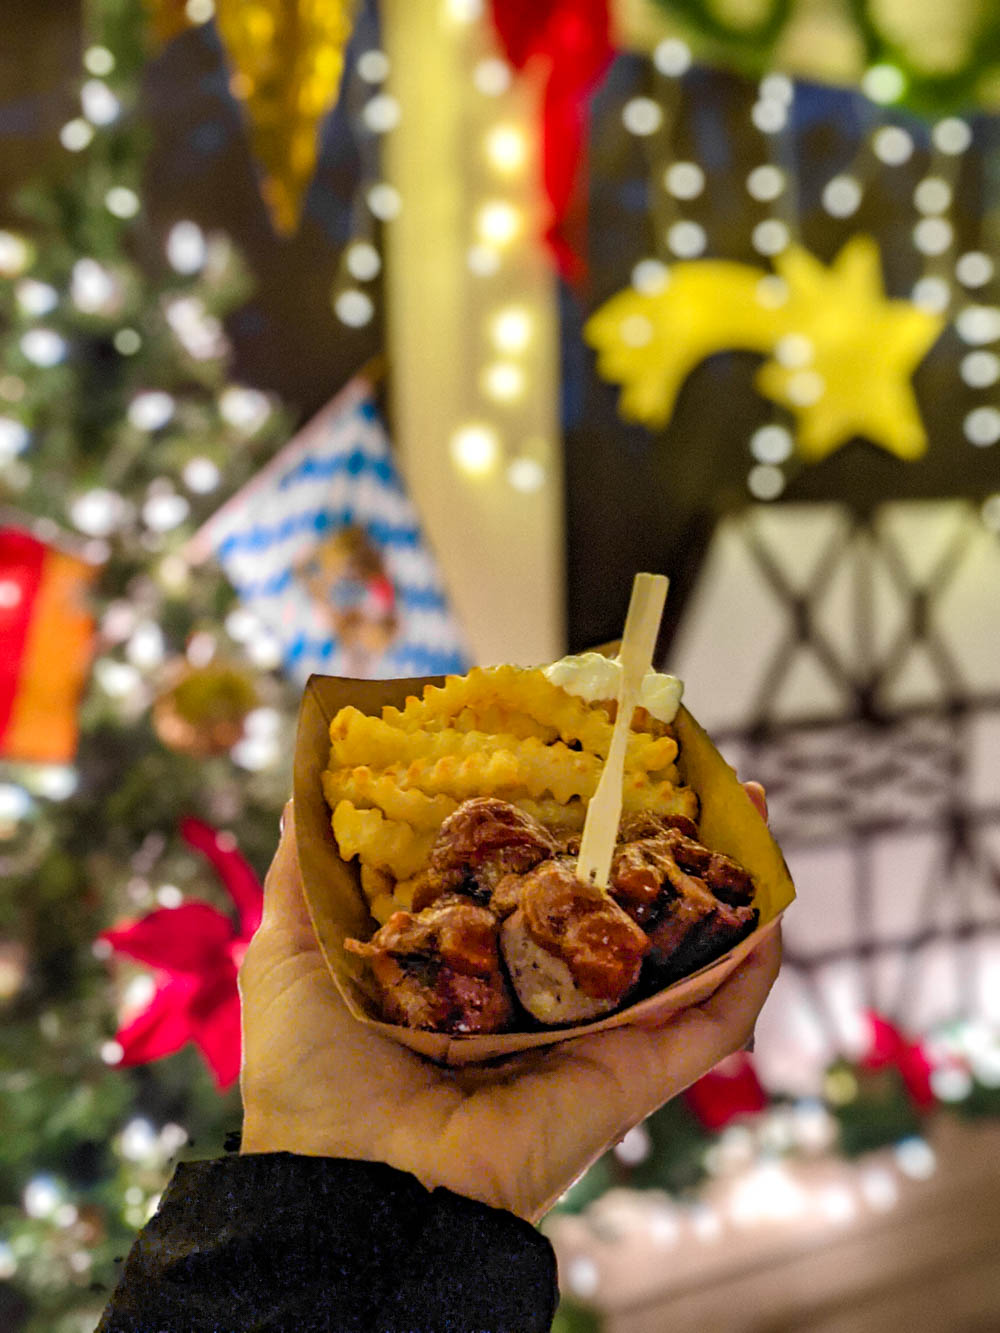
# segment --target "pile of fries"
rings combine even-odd
[[[322,780],[341,857],[360,859],[362,888],[373,916],[382,924],[397,910],[410,910],[418,877],[424,870],[441,824],[463,801],[476,796],[495,796],[516,805],[550,828],[581,831],[610,743],[615,712],[614,702],[589,703],[552,684],[541,669],[501,666],[474,669],[464,677],[449,677],[443,686],[426,685],[422,698],[410,697],[403,708],[383,707],[381,718],[368,716],[352,706],[340,709],[330,725],[331,763]],[[698,798],[693,790],[681,785],[676,765],[678,747],[670,728],[638,708],[633,718],[625,766],[622,812],[648,810],[698,817]]]

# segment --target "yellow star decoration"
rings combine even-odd
[[[821,460],[856,436],[863,436],[902,459],[911,461],[926,452],[927,438],[909,379],[944,327],[944,319],[903,300],[885,298],[878,247],[872,238],[858,235],[846,243],[829,268],[801,247],[791,246],[774,261],[776,275],[742,264],[713,260],[680,262],[669,269],[659,290],[626,290],[609,299],[587,322],[584,336],[597,349],[599,374],[623,386],[620,408],[623,417],[660,428],[668,422],[684,378],[705,357],[727,349],[753,350],[771,356],[756,376],[759,390],[794,413],[798,452],[809,461]]]

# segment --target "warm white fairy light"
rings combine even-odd
[[[175,909],[183,904],[183,893],[178,886],[171,884],[165,884],[158,887],[155,893],[155,897],[159,906],[168,909]]]
[[[483,13],[483,0],[445,0],[444,11],[448,19],[457,24],[470,24],[479,20]]]
[[[951,287],[941,276],[929,275],[920,279],[915,283],[911,293],[911,297],[914,303],[922,309],[932,313],[943,313],[948,307],[951,300]]]
[[[341,322],[350,327],[361,327],[370,322],[374,315],[375,307],[371,297],[357,289],[349,288],[337,294],[334,303],[334,310]]]
[[[887,105],[898,101],[906,90],[906,80],[904,74],[898,67],[888,63],[881,63],[870,67],[862,76],[861,85],[864,92],[870,100],[883,105]]]
[[[16,784],[10,783],[0,783],[0,821],[7,822],[17,822],[24,819],[31,811],[34,804],[28,791]]]
[[[822,203],[825,210],[832,216],[842,218],[850,216],[857,211],[862,199],[862,189],[860,183],[856,178],[846,174],[842,174],[834,177],[827,183],[822,192]]]
[[[932,141],[939,151],[948,155],[959,155],[966,151],[972,142],[972,132],[968,123],[958,117],[950,117],[937,122],[932,131]]]
[[[486,423],[469,423],[459,428],[452,434],[450,445],[452,458],[459,470],[472,477],[484,477],[492,472],[496,466],[500,450],[499,440],[496,431]]]
[[[90,79],[82,85],[80,94],[83,113],[87,120],[96,126],[105,126],[114,122],[121,113],[121,103],[108,86],[99,79]]]
[[[71,280],[71,298],[78,309],[84,314],[111,314],[120,303],[122,296],[122,284],[115,274],[92,258],[83,258],[74,263]]]
[[[970,304],[960,311],[955,321],[956,329],[960,337],[968,344],[977,345],[990,343],[1000,339],[1000,308],[986,305]]]
[[[875,155],[886,165],[893,166],[902,165],[911,157],[914,150],[914,142],[912,137],[902,126],[888,125],[880,128],[873,137],[872,146]]]
[[[244,607],[237,607],[227,615],[224,624],[226,632],[233,641],[239,643],[247,643],[260,631],[260,621],[255,614]]]
[[[68,348],[64,339],[53,330],[45,328],[36,328],[25,332],[20,341],[21,351],[27,360],[40,368],[50,368],[62,362],[65,358]]]
[[[845,1185],[830,1185],[820,1191],[816,1200],[818,1210],[825,1219],[836,1226],[845,1226],[857,1217],[857,1203],[851,1191]]]
[[[535,458],[524,456],[514,458],[507,467],[507,479],[512,488],[524,494],[534,493],[542,489],[546,480],[546,474],[544,466]]]
[[[686,200],[694,199],[701,194],[705,186],[705,173],[698,164],[687,161],[676,161],[669,166],[664,174],[664,185],[668,192],[676,198]]]
[[[20,280],[15,289],[15,297],[21,310],[30,316],[41,317],[55,309],[59,302],[59,292],[50,284],[29,278]]]
[[[794,99],[794,85],[792,81],[787,75],[780,73],[770,73],[761,80],[759,87],[760,96],[766,100],[775,100],[789,107]]]
[[[759,253],[769,256],[779,254],[788,247],[791,238],[788,226],[779,219],[772,218],[763,220],[754,227],[751,237],[753,248]]]
[[[63,1190],[59,1183],[50,1175],[40,1174],[29,1181],[22,1194],[22,1205],[26,1214],[33,1219],[44,1219],[50,1217],[63,1200]]]
[[[481,388],[488,397],[500,402],[513,402],[523,395],[525,387],[525,373],[521,366],[508,361],[498,361],[485,366],[481,374]]]
[[[159,665],[165,658],[165,640],[160,626],[154,622],[149,620],[138,623],[126,646],[126,655],[133,665],[142,670],[147,670]]]
[[[783,491],[785,487],[785,478],[780,468],[767,463],[761,463],[751,469],[747,479],[747,485],[750,492],[755,498],[765,501],[776,499]]]
[[[668,38],[659,42],[654,49],[652,58],[655,68],[662,74],[668,77],[679,78],[690,68],[693,59],[691,49],[683,40],[676,38]]]
[[[367,102],[361,113],[361,117],[367,127],[375,133],[388,133],[399,124],[401,109],[398,100],[388,93],[378,93]]]
[[[903,1174],[914,1180],[928,1180],[936,1170],[936,1156],[932,1147],[924,1140],[918,1137],[912,1137],[902,1141],[896,1146],[894,1154],[897,1165]]]
[[[122,186],[116,186],[109,189],[105,197],[105,206],[112,215],[122,220],[126,220],[136,216],[140,208],[140,202],[139,197],[135,191],[128,187]]]
[[[933,215],[942,213],[950,206],[952,199],[952,190],[948,182],[939,177],[926,177],[917,184],[914,193],[914,204],[918,211],[926,215]]]
[[[501,263],[501,257],[497,250],[490,246],[482,244],[475,244],[469,247],[466,256],[466,261],[468,269],[477,276],[484,277],[492,276],[499,270]]]
[[[789,289],[785,280],[775,274],[767,274],[758,281],[755,288],[755,301],[765,309],[774,309],[779,308],[787,303],[789,296]]]
[[[527,158],[527,142],[524,132],[516,125],[500,124],[493,127],[486,135],[484,146],[487,159],[492,167],[500,173],[509,176],[519,171],[525,165]]]
[[[175,400],[170,394],[160,390],[149,390],[138,393],[132,400],[127,410],[128,421],[137,429],[146,432],[154,432],[164,427],[173,417],[176,407]]]
[[[652,1140],[648,1130],[642,1123],[628,1131],[614,1149],[614,1154],[624,1165],[633,1166],[637,1165],[649,1157],[653,1148]]]
[[[569,1261],[566,1267],[566,1282],[569,1289],[573,1294],[585,1300],[594,1296],[599,1288],[600,1282],[599,1270],[593,1260],[584,1255],[579,1255]]]
[[[389,59],[385,52],[379,49],[369,49],[359,55],[356,67],[359,76],[364,82],[375,85],[387,79],[390,69]]]
[[[485,96],[498,97],[507,91],[511,84],[511,75],[510,68],[504,60],[498,57],[486,57],[475,64],[472,75],[473,83],[477,90]]]
[[[669,281],[669,269],[662,261],[654,259],[645,259],[640,261],[632,268],[631,281],[634,288],[641,293],[651,295],[656,294],[664,290]]]
[[[952,243],[954,232],[951,224],[947,219],[939,217],[925,217],[914,226],[913,233],[914,246],[922,253],[933,256],[945,253]]]
[[[104,1063],[110,1066],[119,1065],[124,1057],[124,1049],[118,1041],[110,1040],[102,1043],[99,1049],[99,1053],[101,1058]]]
[[[26,241],[21,237],[9,231],[0,230],[0,277],[16,277],[24,271],[31,259],[31,251]]]
[[[754,1226],[764,1221],[791,1221],[801,1216],[807,1209],[808,1200],[805,1192],[785,1166],[779,1163],[763,1163],[735,1181],[729,1201],[729,1213],[733,1222],[740,1227]]]
[[[187,517],[190,511],[190,503],[183,497],[175,492],[159,494],[148,497],[142,508],[142,518],[147,527],[156,532],[170,531],[180,525]]]
[[[964,382],[972,388],[984,388],[993,385],[1000,377],[1000,358],[995,353],[984,350],[976,350],[964,356],[960,364],[960,373]]]
[[[85,50],[83,56],[83,64],[88,73],[101,78],[106,77],[115,69],[115,59],[113,53],[106,47],[99,45],[94,45]]]
[[[787,107],[781,102],[772,98],[768,98],[756,102],[751,110],[751,118],[754,124],[762,133],[769,134],[780,132],[786,126],[788,115]]]
[[[673,254],[683,259],[693,259],[703,253],[707,244],[707,236],[704,228],[699,224],[690,220],[682,220],[673,224],[666,230],[666,244]]]
[[[87,148],[94,138],[94,128],[85,118],[77,117],[63,125],[59,133],[60,142],[67,151],[74,152],[80,152]]]
[[[373,215],[383,221],[391,221],[399,215],[402,205],[402,201],[398,190],[393,186],[385,182],[379,182],[370,187],[366,195],[367,204]]]
[[[113,338],[113,345],[120,354],[126,356],[135,355],[140,349],[142,345],[142,338],[134,328],[126,327],[117,331]]]
[[[522,352],[528,347],[533,335],[533,322],[531,314],[525,307],[518,305],[510,305],[497,312],[490,324],[490,335],[494,344],[498,350],[510,354]]]
[[[968,441],[977,447],[989,447],[1000,441],[1000,411],[992,407],[985,406],[975,409],[966,416],[963,425],[963,431]]]
[[[143,1117],[136,1117],[126,1124],[117,1140],[117,1147],[121,1156],[130,1161],[137,1162],[145,1161],[154,1156],[157,1145],[157,1136],[152,1124]]]
[[[815,352],[814,344],[807,336],[796,332],[792,332],[778,339],[775,348],[775,359],[783,366],[789,369],[799,369],[812,363]]]
[[[368,281],[377,276],[381,269],[381,258],[375,246],[366,241],[357,241],[348,246],[345,255],[345,266],[352,277],[359,281]]]
[[[214,0],[187,0],[185,7],[185,15],[192,24],[200,25],[208,22],[214,17],[215,11]]]
[[[626,102],[622,109],[622,121],[627,131],[639,137],[653,135],[663,124],[663,112],[659,103],[649,97],[635,97]]]
[[[502,247],[511,243],[520,232],[522,219],[519,210],[510,202],[503,200],[491,200],[481,206],[476,217],[476,231],[481,242],[494,247]]]
[[[811,406],[822,398],[826,391],[826,386],[823,377],[814,370],[804,369],[798,371],[789,377],[786,388],[789,401],[796,406]]]
[[[770,164],[765,164],[752,169],[747,178],[746,187],[749,194],[755,199],[762,202],[770,201],[778,197],[786,187],[786,177],[784,172],[779,168]]]
[[[0,462],[8,460],[23,452],[28,446],[30,439],[30,434],[26,426],[14,418],[0,415]]]
[[[272,407],[271,402],[267,395],[259,390],[240,385],[230,385],[220,394],[218,402],[220,415],[227,424],[247,435],[253,434],[260,429],[271,415]]]
[[[203,300],[194,296],[183,296],[168,300],[164,306],[164,312],[169,325],[183,349],[195,360],[207,361],[219,358],[226,353],[228,343],[220,320],[208,311]]]
[[[207,256],[207,243],[204,233],[197,223],[190,220],[181,220],[173,225],[168,234],[165,247],[168,261],[176,272],[187,275],[198,272],[204,266]]]
[[[985,285],[992,279],[995,269],[993,260],[987,255],[980,251],[969,251],[960,256],[956,261],[955,269],[958,280],[965,286],[975,288]]]
[[[930,1085],[934,1094],[940,1101],[953,1104],[965,1100],[973,1090],[973,1079],[967,1070],[959,1066],[945,1066],[932,1070],[930,1077]]]

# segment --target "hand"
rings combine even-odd
[[[428,1189],[441,1186],[537,1222],[586,1167],[641,1120],[747,1042],[780,965],[780,936],[776,928],[708,1000],[655,1028],[624,1027],[523,1053],[499,1066],[444,1069],[353,1020],[337,992],[322,957],[306,909],[296,855],[293,820],[286,817],[279,847],[266,880],[263,920],[248,949],[240,972],[244,1041],[241,1083],[244,1104],[243,1153],[280,1151],[383,1162],[414,1174]]]

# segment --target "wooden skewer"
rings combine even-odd
[[[621,666],[617,716],[608,752],[597,789],[588,806],[578,861],[577,877],[602,889],[606,889],[616,840],[622,803],[622,787],[626,749],[632,718],[643,680],[651,664],[669,583],[665,576],[640,573],[635,577],[621,645],[617,660]]]

